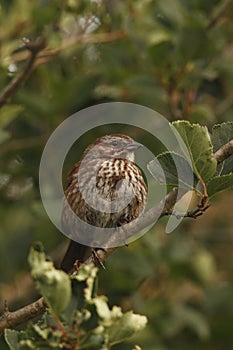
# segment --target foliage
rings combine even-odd
[[[217,167],[217,162],[214,155],[212,142],[219,145],[219,149],[228,142],[233,139],[233,123],[229,122],[214,126],[213,129],[219,131],[214,133],[211,140],[207,128],[197,124],[192,124],[187,121],[176,121],[171,124],[171,126],[176,128],[187,149],[190,158],[190,162],[180,154],[172,152],[165,152],[159,155],[148,164],[148,168],[154,178],[162,183],[164,183],[170,188],[178,187],[180,182],[182,186],[188,190],[196,191],[200,193],[200,183],[202,187],[202,191],[206,190],[207,196],[212,196],[219,192],[233,187],[233,169],[232,156],[227,159],[228,165],[226,169],[225,162],[220,166],[226,171],[220,176]],[[192,171],[194,176],[191,179],[195,176],[196,181],[191,184],[186,180],[189,179]],[[223,134],[223,129],[226,136],[220,139],[220,135]],[[177,172],[177,168],[181,169],[182,173],[181,174]],[[165,177],[162,176],[161,172],[165,171]]]
[[[46,40],[46,47],[39,52],[30,74],[12,94],[0,111],[0,222],[0,249],[1,299],[8,299],[11,309],[17,309],[38,297],[28,282],[26,256],[32,242],[40,239],[57,263],[61,257],[61,250],[53,248],[64,242],[64,237],[58,233],[45,214],[40,199],[38,183],[38,170],[41,154],[46,141],[57,125],[71,114],[85,107],[108,101],[124,101],[142,104],[160,112],[189,138],[196,132],[193,147],[189,148],[197,179],[204,180],[212,204],[203,217],[183,222],[173,235],[165,236],[164,231],[165,219],[161,220],[143,238],[114,253],[107,263],[107,270],[99,272],[99,282],[101,294],[108,295],[110,305],[120,305],[123,311],[132,310],[138,314],[145,314],[149,321],[147,327],[134,338],[116,345],[117,349],[139,349],[133,343],[138,342],[146,350],[227,349],[232,347],[232,328],[233,316],[232,295],[233,291],[232,264],[232,192],[215,193],[232,185],[232,156],[217,166],[216,173],[212,154],[232,138],[233,109],[232,104],[233,55],[232,40],[232,0],[144,0],[91,1],[81,0],[53,1],[34,0],[2,0],[0,7],[1,32],[0,73],[0,91],[24,70],[30,55],[27,45],[42,37]],[[54,269],[51,262],[45,261],[43,271],[32,269],[36,283],[51,305],[48,314],[36,324],[28,324],[26,332],[39,340],[50,337],[56,342],[63,336],[54,321],[54,312],[63,317],[69,295],[67,282],[66,297],[60,306],[51,296],[49,281],[60,290],[59,280],[68,279]],[[130,134],[151,149],[166,171],[166,175],[173,186],[177,184],[174,162],[183,165],[185,161],[179,155],[161,154],[164,150],[147,134],[135,129]],[[80,156],[84,148],[98,136],[115,130],[112,125],[90,131],[81,137],[64,164],[64,178],[70,167]],[[23,340],[25,333],[7,329],[7,342],[17,349],[19,339]],[[89,316],[76,312],[82,326],[94,331],[95,325],[87,323],[82,319]],[[82,282],[72,278],[72,295],[70,303],[75,302],[73,296]],[[95,320],[103,321],[98,313],[96,305],[87,303]],[[101,297],[98,302],[112,315],[114,308],[109,306]],[[207,161],[210,167],[196,161],[199,155]],[[122,124],[116,131],[129,132]],[[26,346],[36,346],[27,337]],[[9,347],[1,340],[1,350]],[[183,181],[183,185],[189,189],[192,184]],[[186,179],[186,171],[193,171],[186,167],[182,176]],[[211,142],[208,138],[206,126],[210,132]],[[56,327],[56,332],[50,331],[48,327]],[[202,192],[197,180],[196,189]],[[63,327],[68,318],[62,320]],[[184,118],[189,124],[179,120]]]
[[[123,313],[120,307],[114,306],[110,309],[107,303],[106,297],[97,295],[95,289],[97,274],[97,268],[91,265],[85,265],[80,268],[77,275],[70,277],[62,271],[54,268],[52,262],[46,260],[44,252],[37,245],[36,250],[32,248],[29,255],[32,275],[37,284],[39,290],[49,306],[46,313],[38,323],[34,324],[29,324],[26,330],[18,332],[7,329],[5,332],[5,338],[11,350],[30,349],[36,349],[40,348],[47,349],[109,349],[114,345],[123,341],[132,336],[144,328],[147,322],[146,317],[135,314],[131,311]],[[72,281],[72,296],[70,291]]]

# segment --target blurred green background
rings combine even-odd
[[[75,112],[98,103],[117,101],[138,103],[158,111],[169,120],[185,119],[207,125],[210,131],[214,124],[233,119],[233,2],[229,0],[106,0],[0,0],[0,86],[1,90],[24,69],[29,53],[22,40],[33,41],[40,37],[45,37],[46,47],[37,55],[32,72],[0,110],[0,254],[0,298],[8,300],[11,311],[36,299],[36,294],[28,273],[27,254],[31,243],[38,240],[42,241],[46,250],[58,264],[65,249],[65,238],[52,224],[44,211],[40,198],[38,180],[38,169],[43,148],[49,136],[61,122]],[[137,342],[145,350],[218,350],[233,349],[233,231],[232,214],[233,200],[232,191],[218,195],[205,215],[195,221],[186,219],[170,236],[164,233],[165,219],[161,220],[141,239],[116,251],[106,263],[107,269],[99,273],[99,284],[100,292],[107,295],[111,305],[118,304],[125,310],[132,309],[136,312],[147,315],[149,322],[145,330],[130,342],[115,346],[115,349],[130,350]],[[80,139],[66,163],[64,170],[64,180],[68,170],[79,158],[86,146],[98,136],[110,131],[104,129],[91,131]],[[155,143],[139,130],[134,131],[132,136],[150,148],[155,154],[159,152]],[[0,348],[5,350],[6,344],[1,339]]]

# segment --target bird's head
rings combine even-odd
[[[130,137],[126,135],[120,134],[109,134],[111,135],[106,135],[99,138],[85,150],[84,156],[93,159],[93,158],[100,159],[98,158],[113,159],[117,159],[121,158],[131,160],[129,161],[134,161],[135,157],[134,151],[143,145],[135,141]]]

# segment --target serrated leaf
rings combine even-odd
[[[146,316],[139,315],[135,314],[131,311],[122,315],[122,317],[117,320],[115,320],[113,324],[109,327],[107,327],[106,331],[107,341],[107,345],[110,346],[121,342],[129,338],[135,334],[140,331],[146,326],[147,320]]]
[[[8,345],[10,349],[11,350],[20,350],[19,345],[18,346],[19,342],[18,335],[19,337],[19,332],[18,332],[14,330],[9,329],[5,329],[4,332],[4,336],[5,340]]]
[[[216,160],[213,153],[213,148],[207,128],[198,124],[191,124],[187,121],[176,121],[171,124],[173,125],[179,133],[186,146],[190,156],[192,162],[193,170],[198,179],[207,182],[210,178],[214,176],[216,170],[217,164]]]
[[[164,184],[175,187],[181,186],[186,189],[192,190],[194,186],[194,175],[191,166],[185,158],[174,152],[164,152],[158,156],[147,165],[148,169],[152,175],[156,180],[162,184]]]
[[[232,139],[233,139],[233,122],[225,122],[223,123],[214,125],[212,129],[212,135],[211,137],[213,145],[214,151],[215,152],[222,146],[227,143]]]
[[[55,313],[59,315],[67,306],[70,300],[71,296],[71,282],[69,276],[64,272],[60,270],[55,269],[52,262],[46,260],[46,256],[44,252],[39,250],[32,247],[29,254],[29,263],[31,267],[31,272],[32,276],[36,283],[38,289],[45,299],[47,303]]]
[[[214,153],[215,152],[220,148],[231,140],[233,139],[233,122],[225,122],[223,123],[214,125],[213,129],[212,130],[212,135],[211,137],[214,149]],[[232,172],[233,172],[233,156],[231,156],[228,158],[222,163],[218,165],[218,174],[228,174]]]
[[[221,191],[227,190],[233,188],[233,174],[227,174],[225,175],[213,177],[207,184],[207,189],[209,196],[212,196]]]

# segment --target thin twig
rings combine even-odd
[[[25,46],[27,47],[30,52],[30,56],[26,65],[23,71],[10,82],[5,88],[0,95],[0,108],[7,103],[8,99],[15,93],[20,86],[26,79],[32,70],[35,61],[38,53],[41,50],[45,47],[45,42],[44,38],[41,39],[41,38],[36,41],[32,43],[28,42],[25,42]]]
[[[101,33],[90,35],[92,34],[75,36],[70,39],[65,41],[59,48],[53,49],[45,48],[45,39],[39,39],[35,44],[25,42],[25,45],[28,49],[28,51],[16,54],[12,58],[13,62],[17,62],[22,61],[29,59],[23,71],[10,82],[5,88],[0,95],[0,108],[7,103],[9,99],[17,90],[20,86],[26,79],[34,68],[46,63],[50,61],[55,57],[61,52],[66,49],[74,46],[79,43],[88,44],[101,43],[110,42],[116,40],[122,39],[126,37],[126,32],[122,31],[117,31],[109,33]]]
[[[233,155],[233,139],[226,144],[221,147],[218,151],[216,151],[215,155],[216,161],[217,159],[218,164],[222,162],[228,158],[232,155]]]
[[[232,5],[232,0],[226,0],[221,3],[220,4],[220,5],[216,7],[211,17],[207,23],[206,26],[206,30],[210,30],[211,29],[217,24],[221,17],[225,14],[228,9],[229,6]]]
[[[22,308],[17,310],[18,311],[10,312],[8,309],[3,311],[5,312],[3,314],[0,318],[0,334],[2,334],[4,330],[4,329],[13,327],[23,323],[41,314],[46,310],[46,306],[43,298],[41,298],[36,301]],[[5,305],[4,308],[5,310]]]
[[[59,47],[54,49],[46,48],[43,50],[39,52],[37,59],[39,61],[44,58],[46,63],[46,58],[49,60],[54,57],[56,56],[63,51],[76,45],[80,43],[83,44],[93,44],[104,43],[113,41],[121,39],[123,39],[127,36],[126,32],[122,31],[123,30],[106,33],[90,34],[85,34],[74,36],[69,39],[66,39]],[[21,52],[15,54],[11,57],[13,62],[15,63],[23,61],[27,59],[28,59],[29,53],[27,52]],[[41,64],[45,61],[41,61],[43,62],[39,64]]]

